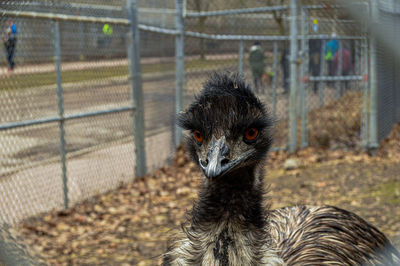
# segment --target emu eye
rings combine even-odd
[[[193,136],[193,137],[197,143],[201,144],[203,142],[204,138],[201,132],[197,130],[196,130],[192,132]]]
[[[252,142],[255,141],[258,136],[259,132],[260,131],[256,128],[250,128],[248,129],[247,129],[244,135],[244,140],[248,142]]]

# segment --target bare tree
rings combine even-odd
[[[267,0],[269,1],[261,0],[235,0],[229,1],[229,5],[224,1],[218,0],[214,1],[200,0],[187,0],[188,9],[194,10],[198,12],[203,12],[208,11],[214,6],[224,7],[224,9],[230,9],[252,7],[256,5],[261,6],[269,5],[270,6],[279,5],[283,5],[287,3],[287,0]],[[286,35],[285,23],[284,18],[285,14],[285,10],[281,10],[277,11],[272,11],[273,17],[278,27],[280,35]],[[198,17],[198,31],[203,33],[206,29],[206,21],[209,17]],[[200,57],[203,61],[205,58],[206,50],[204,38],[199,40]]]
[[[209,10],[210,4],[211,1],[203,0],[188,0],[187,4],[189,8],[193,8],[194,10],[198,12],[207,11]],[[205,23],[207,19],[207,17],[203,16],[205,17],[199,17],[198,20],[198,28],[199,32],[203,33],[205,30]],[[201,38],[199,41],[200,43],[200,56],[203,61],[205,58],[205,40]]]
[[[284,23],[284,18],[285,10],[281,10],[277,11],[272,11],[273,17],[278,26],[280,35],[286,35],[286,31]],[[270,0],[268,1],[262,1],[263,3],[267,3],[268,6],[272,6],[277,5],[283,6],[283,5],[287,4],[287,0]]]

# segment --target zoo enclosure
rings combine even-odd
[[[193,13],[187,12],[185,16],[185,28],[193,28],[192,19],[208,17],[222,17],[227,21],[236,21],[235,26],[243,24],[249,14],[263,16],[262,27],[254,27],[253,31],[248,29],[242,30],[246,35],[236,35],[241,28],[223,27],[222,34],[220,28],[207,30],[211,33],[202,33],[186,30],[185,35],[187,47],[194,42],[193,38],[233,43],[238,54],[238,66],[225,68],[232,71],[238,71],[251,81],[251,72],[245,57],[250,41],[261,41],[262,46],[266,48],[269,53],[273,54],[271,62],[273,76],[272,79],[271,90],[260,92],[260,96],[272,106],[272,113],[280,122],[289,118],[289,123],[282,129],[282,123],[278,123],[279,130],[278,141],[273,149],[288,149],[293,153],[298,147],[305,148],[308,144],[307,132],[310,130],[307,122],[307,118],[312,110],[323,107],[326,101],[330,102],[341,97],[343,93],[342,85],[352,81],[355,90],[367,91],[368,85],[360,82],[363,76],[362,71],[369,71],[367,64],[368,51],[361,48],[366,46],[367,36],[366,32],[361,30],[354,20],[347,23],[330,16],[337,10],[343,12],[344,5],[329,5],[329,11],[326,10],[327,4],[309,5],[297,5],[297,1],[292,1],[290,6],[277,6]],[[309,77],[308,68],[310,55],[308,48],[310,40],[322,42],[326,42],[331,39],[332,23],[336,25],[337,34],[336,38],[339,42],[339,62],[336,68],[337,74],[329,75],[322,56],[318,73]],[[341,69],[342,45],[346,42],[353,42],[355,66],[354,72],[346,73]],[[283,58],[287,57],[288,73],[288,79],[290,79],[290,92],[287,96],[277,91],[277,86],[281,88],[284,81],[280,79],[281,85],[277,84],[279,69],[278,64],[279,57]],[[277,24],[272,18],[272,12],[281,12],[283,20],[287,22],[288,34],[284,36],[276,30],[268,29],[268,25]],[[322,26],[318,33],[310,33],[312,17],[320,19],[323,15],[328,17],[321,19]],[[309,86],[313,83],[319,83],[318,98],[311,94]],[[335,89],[328,89],[324,87],[327,82],[335,82]],[[290,43],[290,51],[285,51],[285,44]],[[191,92],[190,88],[191,78],[185,90]],[[359,3],[362,9],[367,9],[365,4]],[[365,136],[366,145],[363,147],[367,147],[369,140]],[[298,131],[297,126],[300,117],[301,122]],[[361,120],[370,119],[367,115]],[[320,48],[324,48],[324,44],[320,44]],[[258,32],[266,33],[262,36]],[[362,124],[360,118],[357,123]],[[218,25],[220,20],[215,19]],[[324,55],[324,50],[319,53]],[[255,34],[249,36],[249,32]],[[201,87],[199,83],[196,87]],[[297,140],[301,134],[301,139]]]
[[[126,9],[119,6],[101,7],[55,4],[33,7],[27,4],[29,11],[21,10],[14,6],[2,11],[4,17],[14,17],[28,24],[38,24],[49,31],[41,37],[21,35],[20,40],[24,48],[29,48],[24,39],[35,40],[43,46],[43,40],[48,42],[40,55],[22,50],[21,54],[26,64],[49,62],[49,55],[54,55],[56,86],[49,86],[53,94],[49,101],[59,104],[48,112],[42,112],[40,97],[50,92],[33,74],[27,76],[31,83],[27,87],[17,75],[3,78],[3,86],[9,86],[9,90],[3,90],[2,99],[9,108],[2,113],[11,113],[1,120],[0,130],[4,150],[12,150],[3,155],[2,192],[2,212],[0,217],[2,222],[14,223],[25,217],[54,208],[62,208],[131,179],[135,175],[142,176],[146,170],[161,166],[171,158],[175,146],[180,143],[182,132],[174,126],[174,115],[190,102],[211,70],[239,71],[250,81],[251,71],[246,59],[246,52],[251,42],[260,40],[270,56],[273,74],[271,88],[257,92],[262,99],[271,103],[273,115],[283,122],[283,139],[273,148],[294,150],[308,145],[307,128],[310,112],[327,104],[340,102],[343,94],[342,85],[346,80],[355,83],[353,91],[361,90],[363,95],[362,116],[358,118],[361,125],[361,146],[368,148],[377,148],[377,142],[387,134],[387,130],[377,132],[377,116],[384,116],[394,108],[377,113],[377,109],[388,105],[372,105],[377,101],[375,85],[385,79],[374,76],[376,62],[370,36],[353,21],[350,29],[346,30],[337,17],[328,17],[326,24],[334,22],[340,25],[337,39],[354,41],[356,66],[354,75],[341,75],[341,55],[337,67],[337,75],[327,76],[327,67],[321,59],[319,76],[312,76],[307,73],[310,59],[308,49],[309,39],[328,41],[331,37],[331,27],[321,28],[320,34],[310,34],[311,18],[332,13],[332,10],[343,10],[345,6],[325,5],[299,5],[293,0],[289,6],[274,6],[212,11],[186,11],[183,0],[177,0],[176,4],[167,2],[155,9],[148,7],[145,1],[128,1]],[[285,43],[290,43],[290,93],[282,94],[284,78],[279,75],[279,56]],[[281,12],[290,34],[282,35],[272,29],[267,30],[261,35],[256,33],[263,29],[266,21],[273,23],[272,12]],[[88,62],[88,68],[82,67],[69,74],[87,76],[92,75],[98,82],[74,80],[63,82],[68,76],[68,63],[78,61]],[[203,18],[215,18],[207,23],[222,26],[201,28],[197,22]],[[18,114],[15,103],[33,108],[28,114]],[[397,96],[394,81],[382,93]],[[105,24],[111,25],[114,32],[112,38],[102,31]],[[238,25],[251,25],[257,21],[262,21],[252,31],[250,27],[240,29]],[[313,81],[318,83],[318,93],[314,95],[310,88]],[[396,120],[391,115],[391,120],[383,120],[387,128]],[[47,146],[54,146],[52,151],[40,153]],[[356,4],[365,8],[365,15],[369,6],[363,2]],[[114,68],[118,75],[106,76]],[[10,146],[22,146],[21,150],[15,151]],[[399,100],[391,102],[393,107],[399,106]],[[324,87],[327,82],[335,82],[334,86]],[[18,91],[21,85],[30,89]],[[40,127],[51,127],[50,133]],[[38,105],[31,105],[32,100],[38,100]],[[73,103],[79,98],[83,100],[80,104]],[[45,116],[56,111],[57,116]],[[34,157],[38,161],[25,163]],[[95,63],[94,59],[109,60]],[[339,54],[343,53],[343,47],[339,46]],[[110,66],[102,71],[102,64]],[[101,93],[104,99],[95,99]],[[203,52],[206,60],[199,59]],[[94,74],[90,72],[91,67],[96,70]],[[300,120],[300,132],[296,129]],[[232,21],[230,28],[224,26]],[[46,177],[37,181],[39,175]],[[35,135],[49,137],[41,139]],[[77,16],[75,6],[80,10]],[[94,101],[96,105],[87,107]],[[75,99],[70,95],[73,90]],[[130,68],[118,68],[126,65]]]

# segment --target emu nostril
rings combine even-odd
[[[229,159],[223,159],[221,162],[221,166],[225,165],[229,163]]]
[[[221,152],[221,155],[225,157],[228,156],[230,151],[229,146],[225,145],[224,145]]]

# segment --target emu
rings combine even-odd
[[[263,105],[239,75],[213,74],[205,84],[201,93],[185,112],[181,112],[178,117],[178,125],[191,132],[186,138],[186,144],[191,157],[200,167],[205,175],[198,195],[198,199],[189,213],[187,221],[182,224],[182,230],[172,241],[163,257],[163,265],[345,265],[396,265],[400,263],[400,255],[383,233],[353,213],[331,206],[298,206],[272,210],[265,204],[264,177],[264,162],[272,140],[270,131],[272,122]]]

